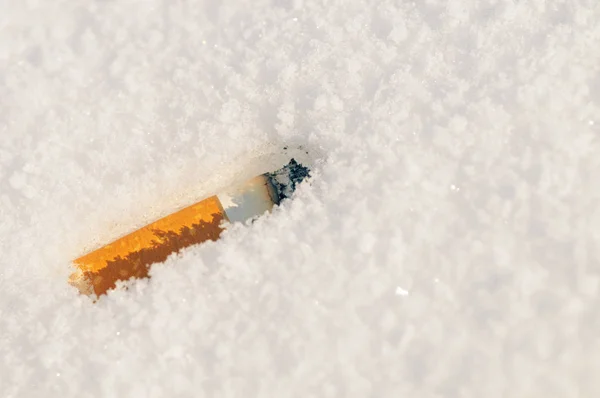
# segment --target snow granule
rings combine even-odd
[[[600,8],[595,1],[317,1],[89,1],[0,1],[0,397],[132,396],[139,397],[263,396],[268,397],[600,397],[600,184]],[[284,146],[305,149],[314,160],[312,178],[297,189],[294,198],[250,225],[232,224],[220,241],[192,247],[151,268],[152,279],[127,283],[94,303],[67,284],[71,259],[177,208],[206,197],[273,154],[281,154]]]

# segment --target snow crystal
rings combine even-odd
[[[0,10],[0,396],[245,396],[592,397],[600,395],[600,321],[596,313],[600,305],[600,188],[595,188],[600,169],[600,45],[600,9],[594,1],[366,1],[267,0],[228,2],[162,0],[115,2],[61,0],[2,2]],[[233,180],[273,170],[289,160],[285,146],[312,159],[311,177],[288,201],[250,225],[232,224],[220,241],[189,248],[151,269],[151,280],[128,282],[94,303],[67,284],[72,259],[120,235],[215,192]]]

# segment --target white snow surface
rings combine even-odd
[[[600,397],[600,139],[600,4],[595,0],[463,0],[369,1],[354,0],[152,1],[0,0],[0,397],[584,397]],[[262,154],[279,153],[284,145],[307,148],[314,156],[313,175],[289,201],[251,225],[232,225],[220,241],[193,247],[152,268],[152,279],[124,285],[94,303],[66,283],[73,259],[119,235],[210,194]]]

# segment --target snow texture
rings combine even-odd
[[[367,1],[355,0],[152,1],[0,0],[0,397],[346,397],[600,397],[600,187],[595,186],[600,175],[600,7],[597,0],[467,0]],[[123,286],[94,303],[67,284],[71,259],[161,215],[215,192],[259,156],[280,153],[285,145],[315,153],[311,179],[298,188],[294,198],[251,225],[234,224],[220,241],[191,248],[152,269],[152,279]]]

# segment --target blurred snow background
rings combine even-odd
[[[471,0],[385,1],[265,0],[243,1],[4,1],[0,5],[0,397],[128,396],[501,397],[591,397],[600,395],[600,245],[600,155],[600,7],[596,0],[477,1]],[[113,292],[94,304],[66,284],[70,260],[93,246],[212,191],[256,155],[288,144],[305,146],[320,152],[311,182],[302,186],[295,199],[251,226],[234,226],[221,241],[193,248],[153,268],[153,279]]]

